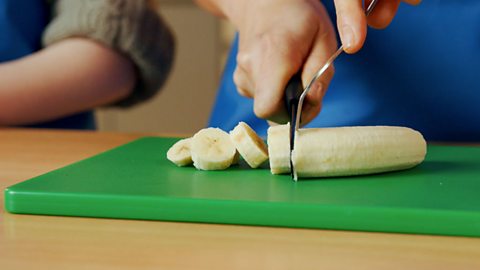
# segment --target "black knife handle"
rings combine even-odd
[[[303,86],[301,78],[301,73],[299,72],[292,76],[292,77],[287,84],[284,95],[285,105],[285,106],[290,117],[291,117],[292,107],[295,107],[295,111],[299,101],[299,99],[303,91]]]
[[[294,135],[296,120],[296,116],[299,100],[301,95],[303,91],[303,85],[301,79],[301,73],[299,72],[292,76],[292,77],[289,81],[286,87],[284,95],[285,105],[290,121],[290,150],[293,150],[294,141]]]

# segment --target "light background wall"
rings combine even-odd
[[[189,0],[158,0],[160,11],[175,33],[177,46],[175,63],[167,83],[159,94],[144,104],[128,109],[103,109],[97,110],[96,115],[99,130],[108,131],[141,132],[155,132],[165,134],[185,135],[192,134],[207,125],[210,112],[214,102],[219,80],[223,67],[225,56],[228,50],[233,34],[233,29],[230,24],[213,16],[202,10]]]

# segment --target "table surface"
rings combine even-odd
[[[3,188],[82,159],[138,138],[143,134],[104,133],[81,131],[65,131],[22,129],[0,129],[0,243],[0,269],[9,269],[246,269],[387,269],[480,269],[480,238],[472,238],[317,230],[167,222],[22,215],[15,215],[4,212]]]

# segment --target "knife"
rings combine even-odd
[[[294,173],[292,159],[291,155],[294,148],[295,133],[295,129],[297,125],[297,121],[301,121],[297,117],[299,101],[304,89],[301,79],[301,74],[300,72],[292,76],[292,77],[287,84],[284,94],[285,106],[286,107],[290,122],[290,133],[289,131],[290,139],[289,137],[290,143],[290,171],[293,180],[294,178]]]
[[[291,78],[286,87],[284,96],[287,110],[290,117],[290,161],[291,175],[293,180],[297,181],[297,179],[292,160],[292,152],[294,148],[295,133],[299,128],[301,120],[301,116],[304,99],[317,79],[330,67],[333,62],[343,51],[344,48],[342,44],[337,50],[327,61],[314,75],[303,91],[300,71]],[[365,11],[365,15],[368,17],[376,5],[379,0],[372,0],[368,5]]]

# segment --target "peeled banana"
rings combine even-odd
[[[292,153],[292,160],[295,178],[312,177],[344,176],[377,173],[411,168],[422,162],[426,154],[426,142],[420,133],[412,129],[404,127],[382,126],[367,126],[362,127],[319,128],[299,129],[295,136],[294,149]],[[289,150],[282,144],[269,145],[270,161],[278,161],[270,164],[272,172],[288,173],[289,160],[285,157],[289,155]],[[269,136],[269,141],[275,143],[288,137],[288,126],[270,127]]]

